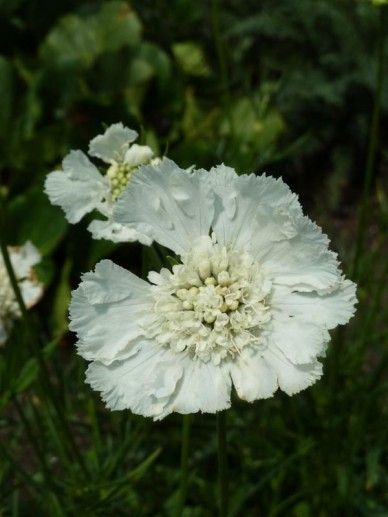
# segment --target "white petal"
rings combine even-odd
[[[116,361],[108,366],[95,362],[91,363],[87,371],[87,381],[95,390],[99,391],[108,408],[116,410],[130,409],[133,413],[156,418],[160,417],[166,405],[176,389],[177,384],[183,375],[183,369],[179,361],[175,361],[175,355],[168,350],[163,349],[160,345],[149,341],[143,341],[136,353],[124,361]]]
[[[190,173],[180,168],[172,161],[165,158],[158,164],[140,167],[117,202],[113,217],[118,222],[124,224],[141,223],[149,226],[150,237],[179,254],[189,249],[196,238],[204,235],[208,235],[214,212],[213,195],[207,177],[207,173],[196,171]]]
[[[252,349],[243,349],[241,354],[235,360],[230,362],[230,369],[232,380],[238,395],[242,399],[251,402],[258,399],[265,399],[270,397],[274,394],[278,387],[277,380],[277,376],[273,368],[268,365],[259,352]]]
[[[35,246],[28,240],[23,246],[19,247],[10,247],[10,258],[17,278],[20,279],[28,277],[30,275],[32,267],[40,262],[41,256],[39,252]]]
[[[63,160],[63,171],[55,171],[50,173],[47,177],[45,183],[45,191],[49,198],[52,204],[60,206],[64,210],[66,217],[70,223],[77,223],[87,213],[98,207],[104,197],[108,196],[110,191],[109,181],[99,173],[98,169],[94,166],[82,151],[71,151],[67,157]]]
[[[273,321],[272,329],[268,331],[267,339],[269,348],[275,346],[294,364],[306,364],[315,361],[318,356],[323,354],[330,340],[330,336],[327,330],[312,323],[300,321],[295,318],[288,318],[286,319]]]
[[[322,375],[322,364],[317,361],[307,364],[295,365],[279,352],[268,348],[263,354],[263,357],[269,366],[273,368],[277,376],[279,388],[289,395],[293,395],[314,384]]]
[[[275,284],[292,286],[294,290],[305,291],[315,290],[321,293],[329,292],[338,286],[341,280],[341,273],[338,267],[337,255],[328,249],[329,240],[326,235],[322,233],[321,229],[307,217],[296,220],[296,235],[290,239],[264,245],[257,256],[267,274]]]
[[[333,291],[328,294],[320,295],[314,292],[299,292],[293,291],[289,286],[274,286],[271,301],[273,307],[280,317],[296,317],[298,321],[314,323],[328,329],[333,329],[338,325],[342,325],[347,323],[355,313],[355,304],[357,303],[356,292],[356,285],[349,280],[342,278],[338,287]]]
[[[154,153],[150,147],[136,144],[133,144],[128,150],[125,155],[124,161],[131,167],[137,167],[141,165],[149,162],[152,158]]]
[[[42,284],[41,284],[36,281],[32,281],[27,279],[19,282],[19,286],[21,290],[22,297],[27,308],[31,308],[38,302],[41,297],[43,293],[43,288]]]
[[[77,333],[79,339],[78,346],[78,353],[88,360],[97,360],[107,364],[122,357],[127,356],[132,347],[136,345],[136,339],[144,334],[142,326],[151,319],[150,312],[153,301],[150,295],[150,285],[107,259],[97,264],[95,271],[85,274],[79,288],[73,292],[70,307],[70,329]]]
[[[296,195],[292,193],[288,187],[282,180],[271,177],[250,175],[237,176],[232,168],[221,165],[211,169],[209,176],[216,195],[216,210],[214,228],[218,241],[243,250],[249,250],[253,255],[269,242],[275,242],[292,237],[296,233],[294,220],[302,215],[302,211]]]
[[[111,220],[94,220],[88,227],[88,229],[91,233],[94,239],[105,239],[116,243],[123,242],[132,242],[139,241],[141,244],[148,245],[152,244],[152,239],[147,235],[138,231],[136,225],[123,225],[110,219]],[[141,226],[137,227],[141,229]]]
[[[206,363],[199,360],[194,360],[189,357],[182,354],[175,354],[176,360],[179,360],[183,368],[182,380],[178,384],[173,397],[169,400],[161,414],[156,419],[160,419],[172,412],[177,412],[183,414],[189,414],[198,412],[209,413],[214,413],[229,408],[231,404],[230,398],[231,384],[230,374],[226,365],[222,365],[216,366],[210,362]]]
[[[104,134],[96,136],[89,144],[89,155],[97,157],[108,163],[123,162],[130,143],[134,141],[138,136],[137,132],[126,127],[121,123],[116,123],[107,128]]]

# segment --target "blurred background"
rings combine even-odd
[[[87,230],[88,217],[75,227],[67,224],[61,210],[51,206],[42,189],[46,173],[58,168],[69,149],[87,149],[88,141],[110,124],[120,121],[139,132],[141,143],[152,147],[156,155],[167,155],[183,166],[210,167],[223,161],[241,173],[252,172],[281,176],[299,196],[306,212],[328,233],[344,264],[344,272],[359,283],[359,311],[350,325],[336,334],[325,362],[325,376],[316,386],[293,398],[282,395],[250,405],[237,401],[229,415],[231,516],[388,516],[387,296],[384,290],[387,278],[388,171],[388,107],[387,60],[383,50],[388,18],[384,1],[354,0],[170,0],[96,1],[0,0],[0,187],[6,210],[2,236],[11,246],[31,240],[45,256],[37,271],[45,286],[45,295],[33,314],[34,333],[20,323],[0,355],[0,515],[135,515],[173,515],[179,476],[180,417],[175,415],[158,424],[126,413],[110,414],[83,381],[85,362],[74,354],[74,338],[67,330],[67,306],[81,275],[104,256],[140,274],[161,266],[151,249],[92,240]],[[189,489],[185,517],[216,515],[215,420],[210,414],[193,417]],[[47,364],[46,379],[28,343],[36,340]]]

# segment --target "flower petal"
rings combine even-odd
[[[356,284],[342,277],[337,288],[331,292],[327,294],[320,295],[314,292],[298,292],[287,286],[274,285],[271,304],[280,317],[293,317],[303,324],[303,322],[309,322],[314,323],[328,329],[333,329],[338,325],[342,325],[347,323],[355,313],[355,304],[357,303],[356,292]]]
[[[172,161],[165,158],[159,164],[140,167],[117,202],[113,216],[114,220],[123,224],[141,223],[149,226],[148,233],[152,239],[171,249],[178,254],[182,254],[191,247],[194,240],[203,235],[208,235],[214,212],[213,195],[206,174],[201,171],[188,172],[180,168]]]
[[[97,264],[95,271],[85,274],[79,288],[73,292],[70,308],[70,329],[78,334],[79,341],[77,345],[79,354],[89,360],[97,360],[107,364],[126,355],[136,343],[136,339],[144,334],[142,325],[151,320],[150,311],[153,302],[150,293],[150,285],[136,276],[108,260],[104,260]]]
[[[214,228],[218,241],[237,248],[250,251],[253,255],[269,242],[274,242],[289,238],[295,235],[294,220],[302,215],[302,211],[296,195],[291,192],[289,188],[282,180],[271,177],[250,175],[237,176],[234,170],[224,165],[220,165],[210,170],[209,177],[216,195],[216,210]]]
[[[137,241],[148,246],[152,243],[152,239],[147,235],[137,230],[136,228],[141,228],[141,225],[138,226],[134,225],[123,225],[110,219],[108,220],[95,220],[88,226],[88,230],[91,232],[93,239],[105,239],[116,243],[123,242],[133,242]]]
[[[302,322],[294,318],[288,318],[286,319],[273,321],[272,329],[268,331],[267,339],[270,347],[276,346],[282,352],[286,358],[294,364],[306,364],[315,361],[318,356],[323,354],[330,340],[330,336],[327,330],[312,323]]]
[[[39,282],[26,279],[18,283],[21,290],[22,297],[27,308],[31,308],[38,302],[42,295],[43,291],[43,286]]]
[[[277,376],[278,384],[280,389],[289,395],[293,395],[314,384],[322,375],[322,364],[317,361],[307,364],[295,365],[279,352],[268,348],[263,354],[263,357],[269,366],[273,368]]]
[[[149,162],[152,158],[154,154],[151,148],[148,146],[133,144],[127,151],[124,158],[125,163],[131,167],[137,167],[141,165]]]
[[[248,349],[244,349],[238,358],[230,363],[230,370],[233,383],[239,397],[244,400],[251,402],[258,399],[265,399],[271,397],[278,388],[277,380],[277,376],[273,368],[269,366],[260,353],[252,348]]]
[[[123,162],[130,143],[137,139],[138,135],[137,132],[126,127],[121,123],[116,123],[107,128],[104,134],[96,136],[89,144],[89,155],[97,157],[108,163],[119,163]]]
[[[45,183],[45,191],[49,198],[52,204],[60,206],[64,210],[66,217],[70,223],[77,223],[87,213],[98,207],[104,197],[108,196],[110,189],[108,180],[100,174],[98,170],[90,161],[82,151],[71,151],[63,161],[63,171],[55,171],[50,173],[47,177]]]
[[[9,247],[10,254],[10,258],[17,278],[22,279],[28,277],[31,273],[31,268],[40,262],[41,256],[37,248],[28,240],[23,246],[19,247]]]
[[[107,366],[95,361],[89,365],[87,372],[87,381],[93,389],[99,391],[108,408],[115,410],[129,409],[136,414],[158,418],[171,398],[183,374],[182,364],[175,360],[175,356],[168,350],[163,349],[160,345],[149,341],[143,341],[135,354],[129,357],[124,361],[116,361]]]
[[[173,412],[177,412],[183,414],[189,414],[198,412],[209,413],[214,413],[229,408],[231,404],[230,398],[231,384],[230,374],[226,366],[221,364],[217,366],[210,362],[205,362],[192,359],[186,355],[174,354],[175,361],[179,361],[183,369],[183,373],[182,378],[176,388],[174,395],[168,402],[163,411],[156,419],[160,419]]]
[[[322,233],[321,229],[307,217],[296,220],[296,235],[289,239],[274,243],[269,243],[261,249],[257,256],[266,272],[275,284],[292,286],[294,290],[305,291],[315,290],[319,293],[323,294],[337,288],[341,280],[341,273],[338,267],[337,255],[328,249],[329,241],[326,235]]]

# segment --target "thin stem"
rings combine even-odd
[[[190,415],[183,415],[182,420],[182,430],[181,453],[181,476],[179,496],[177,507],[176,517],[180,517],[183,513],[187,494],[189,473],[188,467],[189,463],[189,445],[190,439],[191,417]]]
[[[217,412],[217,435],[218,457],[218,471],[219,493],[219,513],[220,517],[226,517],[228,512],[228,483],[227,460],[227,448],[226,425],[226,411]]]
[[[65,416],[62,411],[61,403],[57,398],[57,393],[51,381],[50,373],[47,365],[44,359],[41,348],[38,342],[40,339],[32,320],[30,318],[23,299],[10,257],[5,237],[6,213],[6,208],[4,199],[0,195],[0,248],[8,275],[18,304],[24,321],[30,332],[30,337],[27,341],[32,353],[36,358],[39,365],[39,379],[41,386],[42,398],[47,404],[46,397],[50,400],[51,404],[55,411],[58,418],[56,428],[63,434],[69,445],[70,450],[74,455],[78,462],[85,476],[89,476],[86,466],[74,439]]]
[[[379,135],[379,126],[381,107],[381,101],[383,81],[384,55],[384,7],[379,7],[379,23],[377,47],[377,65],[375,81],[375,86],[374,103],[370,131],[366,165],[361,206],[359,215],[352,269],[352,275],[356,280],[359,276],[359,264],[362,252],[366,227],[368,207],[373,173],[375,166]]]
[[[225,51],[222,39],[219,21],[220,1],[218,0],[212,0],[211,5],[211,19],[213,36],[220,70],[221,82],[223,93],[223,99],[230,128],[230,133],[233,138],[234,127],[230,106],[231,100],[231,95],[229,78],[226,58]]]

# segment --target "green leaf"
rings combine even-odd
[[[55,65],[75,65],[86,69],[92,66],[97,58],[105,52],[114,52],[125,46],[133,46],[139,43],[141,32],[141,25],[135,13],[131,10],[126,2],[110,2],[103,5],[97,13],[89,16],[83,17],[76,15],[64,16],[47,36],[40,49],[42,59]]]
[[[51,253],[56,247],[66,233],[67,223],[62,212],[59,208],[52,206],[42,188],[36,187],[17,197],[12,201],[9,207],[9,220],[13,230],[11,243],[22,245],[29,239],[40,251],[44,255]]]
[[[174,44],[172,47],[172,51],[178,64],[187,75],[198,76],[209,76],[211,73],[209,66],[206,61],[205,56],[201,47],[197,43],[188,41]]]
[[[52,322],[53,336],[60,337],[68,330],[68,309],[71,297],[70,277],[72,264],[72,262],[68,257],[62,269],[57,289],[54,296],[51,321]]]

